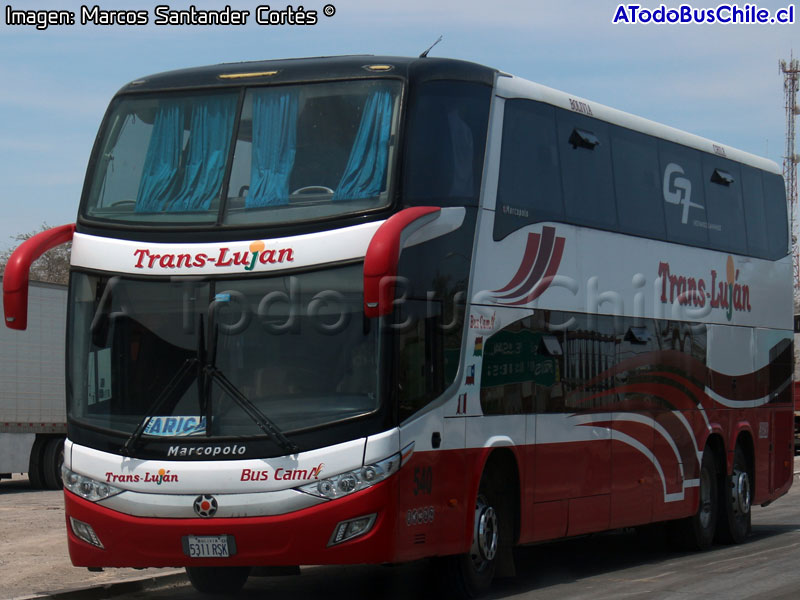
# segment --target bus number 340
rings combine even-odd
[[[413,492],[416,497],[416,495],[425,494],[430,495],[432,492],[432,484],[433,480],[432,467],[428,466],[429,467],[415,467],[414,472],[414,488]]]

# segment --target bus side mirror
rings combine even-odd
[[[440,207],[412,207],[401,211],[393,215],[382,224],[375,233],[368,247],[364,263],[364,314],[371,318],[391,314],[395,293],[395,281],[399,259],[404,243],[415,232],[438,217],[441,211]]]
[[[46,230],[35,235],[24,242],[13,252],[7,263],[3,277],[3,305],[6,326],[12,329],[25,330],[27,325],[29,271],[32,263],[48,250],[72,240],[75,229],[74,223]]]

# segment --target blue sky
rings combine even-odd
[[[431,55],[472,60],[767,157],[781,164],[784,147],[783,85],[777,62],[792,50],[800,54],[800,25],[617,25],[610,23],[619,3],[600,0],[460,0],[407,0],[391,2],[376,0],[331,0],[337,14],[308,27],[248,25],[244,27],[136,26],[61,26],[43,30],[5,24],[6,1],[0,19],[0,221],[0,250],[13,244],[9,236],[38,228],[44,221],[53,226],[75,221],[85,167],[98,126],[110,97],[126,82],[151,73],[204,64],[287,57],[350,54],[417,55],[442,34],[444,38]],[[80,9],[80,2],[21,0],[9,3],[15,9]],[[150,10],[159,2],[99,0],[100,8]],[[261,3],[242,0],[202,1],[193,2],[199,9],[225,6],[252,10]],[[304,8],[321,12],[326,0],[307,0]],[[760,1],[759,7],[773,9],[789,6],[790,2]],[[718,0],[693,2],[695,8],[716,8]],[[187,8],[190,2],[165,2],[175,9]],[[271,2],[272,9],[286,8],[287,3]],[[644,2],[641,6],[658,7],[662,2]]]

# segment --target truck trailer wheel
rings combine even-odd
[[[63,485],[61,474],[61,470],[63,463],[63,458],[64,438],[58,437],[48,439],[44,449],[44,457],[42,466],[45,488],[53,490],[61,489]]]
[[[186,572],[191,583],[197,591],[206,594],[216,594],[233,595],[240,591],[245,584],[251,571],[251,567],[185,567]]]
[[[37,436],[31,450],[29,461],[28,474],[30,485],[32,489],[43,489],[45,486],[43,465],[44,461],[44,451],[49,438]]]

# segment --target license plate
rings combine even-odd
[[[236,552],[235,544],[233,536],[228,535],[206,536],[195,536],[189,535],[182,538],[183,549],[185,554],[192,558],[224,558],[234,555]]]

